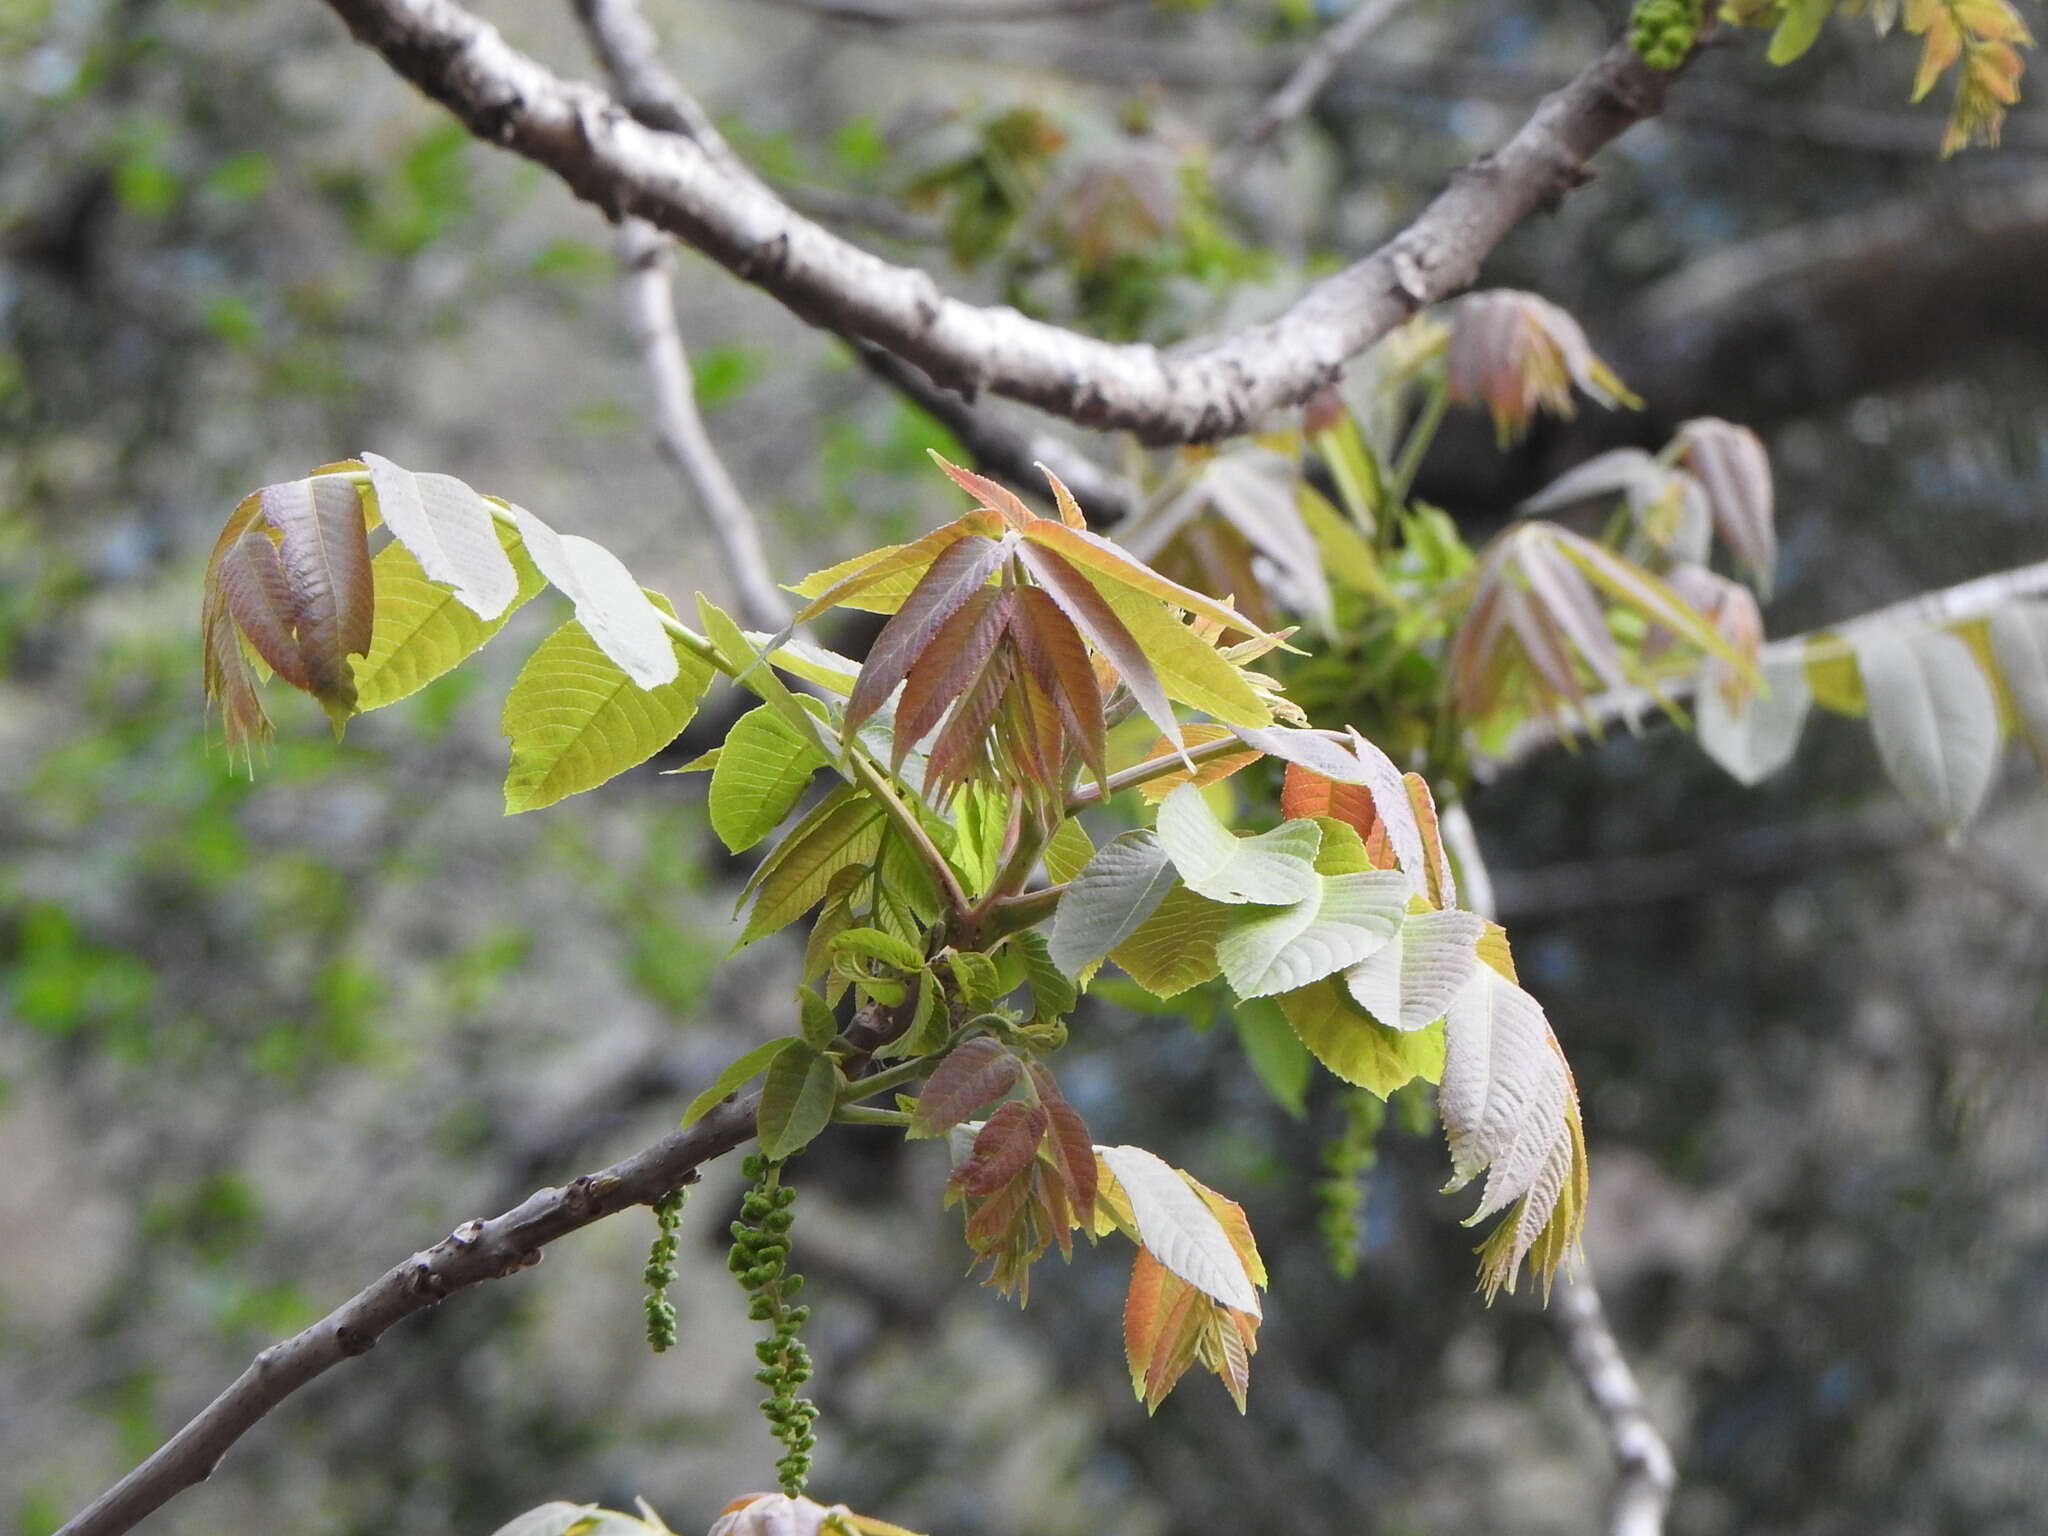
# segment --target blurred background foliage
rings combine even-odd
[[[603,223],[538,173],[473,143],[310,6],[223,0],[3,0],[0,15],[0,1246],[0,1525],[40,1536],[178,1424],[261,1348],[461,1221],[649,1140],[733,1051],[776,1029],[787,954],[767,943],[723,964],[740,879],[703,827],[699,783],[643,772],[537,818],[501,820],[494,690],[468,669],[332,744],[316,711],[284,702],[278,745],[253,784],[208,749],[198,704],[197,577],[214,526],[244,490],[364,446],[504,492],[611,546],[654,587],[725,594],[691,511],[650,450]],[[1474,799],[1523,967],[1573,1056],[1595,1147],[1590,1257],[1681,1462],[1675,1533],[2035,1532],[2048,1522],[2043,1105],[2048,1105],[2048,817],[2032,767],[2015,766],[1967,845],[1944,849],[1890,797],[1858,726],[1820,720],[1787,774],[1745,793],[1668,730],[1531,762]],[[1435,1148],[1392,1113],[1377,1138],[1357,1276],[1339,1281],[1321,1251],[1315,1179],[1346,1105],[1318,1094],[1293,1117],[1245,1074],[1227,1032],[1119,1010],[1092,1004],[1062,1077],[1098,1135],[1152,1146],[1245,1202],[1277,1278],[1249,1419],[1193,1387],[1149,1423],[1130,1399],[1118,1348],[1121,1265],[1105,1253],[1047,1275],[1022,1318],[967,1283],[936,1154],[851,1128],[802,1163],[827,1496],[944,1533],[1587,1531],[1608,1483],[1603,1448],[1527,1298],[1480,1307]],[[2000,152],[1937,165],[1938,115],[1900,109],[1912,58],[1852,34],[1775,73],[1749,48],[1715,51],[1560,211],[1512,236],[1487,274],[1569,306],[1649,408],[1545,428],[1504,456],[1478,411],[1454,416],[1421,482],[1475,543],[1557,468],[1705,412],[1754,424],[1772,446],[1785,548],[1772,635],[2048,553],[2048,114],[2023,104]],[[1357,57],[1277,153],[1220,189],[1202,167],[1327,16],[1309,0],[1122,7],[1082,18],[998,27],[831,25],[795,3],[663,0],[649,11],[745,156],[819,215],[974,292],[1116,334],[1166,340],[1250,316],[1399,224],[1601,40],[1588,6],[1475,0],[1416,7]],[[733,1174],[719,1170],[685,1215],[678,1354],[647,1355],[636,1290],[650,1220],[618,1219],[564,1246],[538,1271],[428,1315],[294,1400],[151,1528],[478,1534],[543,1498],[649,1499],[683,1530],[769,1475],[740,1300],[722,1271]],[[946,435],[761,296],[686,258],[678,292],[709,422],[790,576],[950,512],[922,457]],[[566,7],[504,0],[489,11],[523,46],[587,71]]]

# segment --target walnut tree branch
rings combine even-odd
[[[1149,345],[1108,343],[998,307],[979,307],[943,294],[927,272],[886,262],[801,217],[758,183],[733,173],[693,138],[645,126],[606,93],[556,76],[454,0],[327,0],[358,38],[482,137],[554,170],[577,195],[614,214],[640,216],[682,238],[812,323],[874,342],[970,397],[984,388],[1100,429],[1128,429],[1150,442],[1206,441],[1245,431],[1339,375],[1346,362],[1421,307],[1468,286],[1491,248],[1524,216],[1552,203],[1586,178],[1585,163],[1618,134],[1661,108],[1669,81],[1618,44],[1542,103],[1505,145],[1465,167],[1412,224],[1377,251],[1310,288],[1278,318],[1166,354]]]
[[[1295,66],[1282,84],[1263,104],[1219,158],[1217,178],[1226,182],[1238,176],[1276,134],[1307,111],[1346,59],[1371,34],[1406,6],[1409,0],[1357,0],[1352,9],[1323,32]]]
[[[310,1327],[263,1350],[237,1379],[149,1457],[60,1529],[58,1536],[116,1536],[129,1530],[175,1495],[207,1478],[230,1446],[291,1394],[342,1361],[364,1354],[396,1323],[471,1285],[511,1275],[537,1262],[548,1243],[634,1205],[645,1204],[694,1179],[698,1166],[738,1147],[755,1134],[755,1103],[752,1096],[720,1105],[686,1131],[675,1132],[619,1162],[557,1188],[541,1189],[513,1208],[489,1219],[471,1221],[397,1265]]]

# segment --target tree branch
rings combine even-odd
[[[1023,22],[1096,13],[1131,5],[1135,0],[892,0],[789,0],[755,0],[782,9],[802,11],[826,20],[883,28],[931,24]]]
[[[755,519],[711,441],[696,405],[693,379],[678,327],[674,304],[669,241],[641,220],[627,220],[620,228],[618,243],[630,324],[649,380],[652,416],[658,442],[697,502],[718,545],[743,610],[751,626],[773,632],[785,625],[791,611],[772,575]]]
[[[1106,343],[1002,308],[975,306],[942,294],[927,272],[886,263],[796,214],[756,182],[727,171],[698,141],[637,122],[604,92],[564,80],[508,44],[498,31],[452,0],[327,0],[359,38],[481,136],[555,171],[577,195],[612,213],[637,215],[679,236],[814,324],[873,341],[971,397],[984,388],[1100,429],[1128,429],[1150,442],[1206,441],[1242,432],[1336,377],[1348,360],[1425,305],[1467,287],[1490,250],[1518,221],[1584,181],[1586,161],[1621,132],[1661,108],[1669,80],[1619,44],[1544,102],[1504,146],[1463,169],[1413,224],[1373,254],[1309,289],[1279,318],[1168,355],[1148,345]]]
[[[58,1536],[120,1536],[180,1492],[206,1479],[232,1444],[291,1394],[342,1361],[365,1354],[391,1326],[463,1288],[516,1273],[538,1262],[547,1244],[628,1207],[648,1203],[693,1180],[698,1166],[739,1146],[754,1135],[755,1100],[753,1096],[719,1106],[688,1130],[676,1132],[606,1169],[577,1178],[564,1187],[539,1190],[509,1212],[466,1223],[434,1245],[411,1256],[304,1331],[261,1352],[239,1378],[135,1469],[59,1530]]]
[[[1322,33],[1295,66],[1283,84],[1265,101],[1218,160],[1218,180],[1229,181],[1242,173],[1276,134],[1307,111],[1351,52],[1371,34],[1404,8],[1409,0],[1357,0],[1352,9]]]

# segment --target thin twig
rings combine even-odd
[[[802,11],[826,20],[883,28],[940,24],[1014,23],[1098,13],[1131,5],[1136,0],[896,0],[896,4],[887,0],[749,0],[783,9]]]
[[[1217,178],[1227,182],[1242,174],[1274,136],[1308,110],[1348,55],[1403,8],[1409,0],[1358,0],[1351,10],[1325,30],[1298,62],[1283,84],[1265,101],[1218,160]]]
[[[702,511],[750,625],[775,632],[788,620],[790,609],[771,573],[756,521],[710,438],[696,404],[693,379],[677,321],[672,286],[671,242],[641,220],[627,219],[620,227],[618,243],[630,324],[649,382],[651,413],[658,442]]]
[[[1639,1384],[1608,1323],[1595,1283],[1582,1257],[1572,1259],[1551,1295],[1546,1314],[1570,1367],[1599,1421],[1617,1469],[1609,1507],[1608,1536],[1662,1536],[1664,1517],[1675,1486],[1675,1467],[1668,1445],[1649,1416]],[[1468,811],[1462,801],[1449,801],[1440,808],[1439,825],[1444,844],[1453,859],[1466,907],[1482,916],[1493,917],[1494,887]]]

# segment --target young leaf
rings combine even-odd
[[[779,677],[763,651],[750,642],[735,620],[699,591],[694,598],[706,638],[727,667],[734,682],[755,694],[800,735],[822,746],[830,742],[820,729],[814,709],[807,708]]]
[[[985,1198],[996,1193],[1031,1166],[1051,1120],[1045,1108],[1037,1104],[1010,1100],[993,1111],[976,1136],[971,1153],[953,1172],[948,1184],[969,1196]]]
[[[260,494],[263,516],[280,535],[278,553],[290,596],[300,650],[311,693],[338,723],[354,711],[356,699],[352,669],[347,657],[367,653],[372,637],[374,597],[366,528],[361,502],[353,485],[337,477],[318,477],[266,487]]]
[[[1966,642],[1949,633],[1928,630],[1909,632],[1888,624],[1858,636],[1854,645],[1868,703],[1870,727],[1886,771],[1904,798],[1949,834],[1957,834],[1974,818],[1991,784],[1998,763],[1999,731],[1996,701]]]
[[[1022,1076],[1022,1064],[1016,1056],[991,1038],[975,1037],[955,1048],[935,1069],[920,1094],[909,1134],[920,1139],[939,1136],[970,1119],[984,1104],[1009,1092]]]
[[[1115,949],[1150,917],[1177,882],[1172,865],[1157,836],[1143,831],[1122,834],[1100,849],[1070,882],[1055,912],[1050,942],[1051,962],[1067,975],[1076,975],[1092,961]]]
[[[779,647],[773,646],[776,637],[765,632],[743,631],[745,639],[754,650],[768,654],[769,662],[778,669],[815,684],[841,697],[849,697],[858,678],[860,663],[807,639],[790,637]]]
[[[758,869],[747,889],[756,895],[740,941],[741,947],[780,929],[822,899],[834,877],[849,867],[873,863],[881,847],[884,816],[880,806],[848,785],[828,796],[790,832]]]
[[[1457,891],[1451,864],[1441,839],[1434,800],[1426,781],[1417,773],[1403,775],[1403,782],[1423,850],[1421,872],[1427,897],[1435,907],[1450,908],[1457,906]]]
[[[951,463],[934,450],[929,455],[947,477],[979,502],[982,510],[993,511],[1012,528],[1023,529],[1040,519],[1011,491],[990,479]]]
[[[952,619],[972,597],[994,598],[985,588],[986,580],[1008,553],[1003,543],[983,538],[962,538],[941,549],[906,600],[881,631],[871,647],[845,711],[844,730],[849,736],[886,701],[895,688],[909,676]],[[936,723],[936,715],[920,729],[898,730],[903,751]],[[980,654],[984,657],[1002,631],[998,623]],[[953,659],[942,649],[937,653],[941,667]]]
[[[1035,1022],[1049,1022],[1063,1017],[1073,1009],[1078,999],[1078,989],[1071,975],[1052,961],[1048,939],[1043,932],[1035,929],[1021,932],[1013,936],[1010,942],[1023,955],[1027,978],[1032,989]]]
[[[1695,700],[1696,733],[1701,748],[1733,777],[1746,786],[1755,785],[1787,763],[1795,751],[1813,700],[1804,665],[1797,657],[1787,661],[1765,664],[1761,670],[1762,688],[1750,693],[1739,708],[1730,703],[1723,688],[1703,685]]]
[[[1725,543],[1750,573],[1760,594],[1768,600],[1773,582],[1777,558],[1773,483],[1768,455],[1760,438],[1751,429],[1716,418],[1697,418],[1681,425],[1677,438],[1683,446],[1681,460],[1704,488],[1715,525]]]
[[[1449,1004],[1466,985],[1478,963],[1476,948],[1485,927],[1484,920],[1468,912],[1429,910],[1409,913],[1390,942],[1344,974],[1344,983],[1352,998],[1381,1024],[1403,1032],[1423,1029],[1443,1016]]]
[[[787,817],[815,771],[826,763],[808,735],[800,733],[765,703],[741,717],[727,736],[713,771],[708,794],[708,814],[713,830],[730,851],[737,854],[757,843]]]
[[[755,1047],[728,1064],[718,1075],[711,1085],[690,1102],[681,1119],[680,1129],[687,1129],[739,1088],[766,1069],[782,1051],[795,1043],[790,1037],[771,1040]]]
[[[1100,688],[1082,636],[1054,598],[1042,588],[1029,586],[1017,589],[1009,628],[1025,671],[1054,703],[1066,732],[1091,774],[1101,783],[1107,778],[1106,727]]]
[[[1352,1003],[1340,980],[1331,977],[1275,999],[1302,1044],[1336,1076],[1383,1098],[1416,1077],[1433,1082],[1440,1077],[1444,1062],[1444,1034],[1432,1028],[1408,1033],[1386,1027]]]
[[[838,1022],[830,1006],[809,987],[800,987],[796,989],[801,1039],[814,1051],[825,1051],[838,1034]]]
[[[1263,999],[1246,1002],[1231,1013],[1239,1041],[1255,1074],[1277,1103],[1293,1118],[1302,1119],[1306,1112],[1306,1095],[1312,1071],[1312,1059],[1275,1004]]]
[[[1115,1178],[1130,1207],[1141,1243],[1167,1270],[1222,1304],[1258,1318],[1262,1308],[1246,1267],[1214,1213],[1177,1171],[1145,1149],[1133,1146],[1098,1147],[1098,1155]]]
[[[1240,998],[1256,998],[1293,990],[1359,963],[1385,944],[1401,925],[1409,892],[1406,877],[1392,870],[1317,877],[1313,893],[1293,906],[1273,911],[1247,911],[1236,918],[1218,941],[1217,952],[1226,978]]]
[[[1086,1228],[1093,1226],[1098,1187],[1098,1167],[1091,1137],[1086,1124],[1064,1096],[1050,1072],[1035,1062],[1030,1069],[1030,1077],[1048,1117],[1047,1152],[1063,1183],[1076,1223]]]
[[[856,719],[852,711],[870,696],[877,708],[888,690],[876,697],[871,694],[870,681],[887,678],[890,690],[902,679],[905,691],[896,706],[891,761],[898,767],[913,745],[925,738],[939,723],[947,709],[976,694],[993,666],[1000,666],[998,648],[1008,626],[1013,606],[1010,593],[979,587],[969,592],[906,666],[907,680],[892,667],[877,673],[873,652],[849,708],[848,721]],[[913,600],[897,616],[897,620],[916,611]]]
[[[792,617],[791,628],[836,605],[886,613],[896,612],[941,554],[954,544],[968,538],[999,540],[1005,530],[1003,520],[989,512],[976,511],[934,530],[908,545],[883,547],[807,577],[789,590],[810,600]]]
[[[1150,917],[1111,952],[1110,958],[1141,986],[1159,998],[1171,998],[1220,974],[1217,942],[1239,908],[1214,902],[1176,884]]]
[[[1296,762],[1288,762],[1284,771],[1280,802],[1281,813],[1287,820],[1329,818],[1350,826],[1364,838],[1370,838],[1378,822],[1372,797],[1362,784],[1338,782]]]
[[[523,583],[505,549],[490,505],[463,481],[444,474],[413,474],[374,452],[362,454],[379,511],[398,545],[410,553],[426,579],[446,588],[481,622],[502,618],[520,597]]]
[[[597,650],[644,691],[677,681],[680,658],[663,620],[674,616],[657,605],[614,554],[584,537],[559,534],[524,508],[510,508],[530,557],[543,575],[572,601],[578,622]]]
[[[757,1134],[763,1156],[775,1161],[785,1159],[809,1144],[830,1123],[842,1077],[834,1060],[800,1039],[788,1042],[769,1065],[763,1084],[757,1116]]]
[[[295,631],[298,620],[297,605],[275,545],[262,532],[243,533],[216,558],[217,581],[226,612],[243,638],[270,669],[292,686],[310,693],[313,683]]]
[[[1237,732],[1241,739],[1262,751],[1339,783],[1365,787],[1397,860],[1416,891],[1424,890],[1424,847],[1401,771],[1379,747],[1352,730],[1343,738],[1332,732],[1276,728]]]
[[[1039,518],[1021,531],[1024,539],[1055,556],[1067,569],[1085,574],[1099,585],[1104,581],[1170,605],[1250,637],[1274,639],[1226,604],[1167,579],[1100,535]]]
[[[1519,1200],[1524,1201],[1507,1267],[1511,1273],[1545,1224],[1572,1171],[1575,1155],[1570,1114],[1576,1103],[1569,1073],[1538,1002],[1489,966],[1481,966],[1446,1011],[1446,1053],[1438,1103],[1449,1141],[1453,1174],[1448,1190],[1459,1189],[1482,1171],[1488,1173],[1480,1203],[1466,1223],[1473,1224]]]
[[[714,673],[709,664],[674,646],[664,631],[662,641],[672,649],[671,682],[643,689],[605,653],[579,621],[572,618],[541,643],[523,667],[505,701],[500,724],[512,747],[504,788],[507,815],[537,809],[592,788],[651,757],[677,737],[690,720]]]
[[[1153,598],[1113,583],[1090,578],[1094,586],[1142,650],[1168,697],[1209,714],[1225,724],[1258,729],[1273,724],[1272,713],[1238,669],[1213,646]]]
[[[1185,785],[1169,794],[1160,806],[1156,822],[1159,842],[1184,882],[1193,892],[1227,904],[1292,905],[1313,895],[1318,885],[1312,862],[1321,842],[1321,830],[1312,822],[1291,822],[1253,837],[1239,838],[1223,825],[1194,786]]]
[[[1220,782],[1262,758],[1263,754],[1256,749],[1247,747],[1242,750],[1203,758],[1191,775],[1185,767],[1145,781],[1136,786],[1140,799],[1153,806],[1179,786],[1190,783],[1201,789]],[[1189,748],[1206,745],[1233,736],[1228,726],[1197,722],[1182,726],[1183,743]],[[1147,763],[1177,756],[1179,750],[1174,744],[1160,737],[1141,761]]]
[[[491,619],[480,618],[458,593],[429,579],[408,547],[396,541],[384,548],[372,562],[375,597],[374,623],[369,653],[353,662],[359,712],[366,712],[400,700],[454,668],[496,634],[512,614],[546,585],[536,568],[518,550],[515,532],[493,523],[494,534],[506,540],[508,563],[515,571],[515,589]]]
[[[1047,842],[1042,855],[1047,877],[1052,883],[1065,884],[1073,880],[1093,857],[1095,848],[1087,833],[1077,819],[1062,820]]]
[[[870,927],[855,927],[841,932],[831,940],[831,950],[835,957],[847,955],[873,960],[905,972],[915,972],[923,969],[925,962],[923,954],[917,946],[895,935]]]

